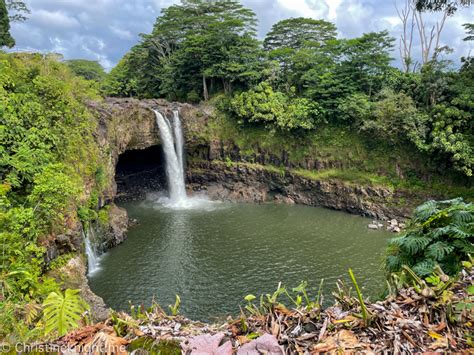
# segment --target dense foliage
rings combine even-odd
[[[446,274],[454,275],[462,269],[462,261],[468,260],[470,255],[474,254],[474,203],[465,203],[461,198],[445,201],[428,201],[416,209],[408,229],[402,236],[391,240],[386,259],[386,269],[390,272],[400,272],[404,265],[410,267],[419,275],[424,277],[431,275],[438,264]]]
[[[232,109],[234,114],[241,122],[262,123],[269,128],[276,127],[283,130],[289,130],[301,128],[306,130],[314,128],[319,111],[316,103],[304,98],[291,98],[280,92],[273,91],[272,87],[266,83],[261,83],[251,90],[235,95],[231,100],[229,105]]]
[[[107,94],[117,96],[160,97],[197,102],[223,92],[227,96],[219,107],[244,126],[263,125],[270,130],[293,131],[296,135],[297,130],[315,131],[327,125],[362,132],[372,143],[408,148],[421,154],[441,171],[453,169],[465,176],[472,176],[474,160],[474,76],[472,58],[463,58],[463,66],[457,70],[448,62],[436,59],[428,62],[416,72],[406,73],[390,65],[395,41],[386,31],[367,33],[358,38],[336,39],[337,27],[328,21],[305,18],[290,18],[276,23],[261,44],[255,37],[256,14],[235,1],[221,1],[183,0],[180,4],[167,7],[157,20],[152,33],[148,35],[126,55],[107,77],[103,87]],[[443,6],[442,2],[420,2],[421,7],[431,9]],[[466,23],[467,32],[472,27]]]
[[[147,97],[164,96],[173,99],[195,101],[219,90],[229,92],[236,87],[245,87],[260,80],[265,70],[265,64],[261,60],[261,50],[255,36],[256,17],[254,13],[235,0],[211,2],[196,0],[187,0],[179,4],[163,9],[162,14],[157,20],[151,34],[143,36],[142,42],[134,47],[112,71],[106,85],[109,94],[122,95],[132,94]]]
[[[99,99],[92,83],[73,75],[67,66],[50,57],[39,54],[0,54],[0,242],[2,249],[0,256],[0,324],[0,338],[9,334],[26,338],[31,323],[24,321],[17,323],[12,319],[28,317],[27,309],[35,309],[36,302],[44,298],[52,291],[58,291],[59,285],[50,278],[43,276],[47,266],[45,262],[45,243],[50,234],[56,235],[72,227],[77,220],[76,209],[84,198],[82,187],[87,180],[92,180],[99,169],[98,150],[93,137],[96,121],[83,104],[86,99]]]
[[[105,78],[106,74],[102,66],[96,61],[87,60],[81,59],[76,59],[72,60],[69,60],[65,62],[73,72],[76,75],[88,80],[92,80],[100,82]]]

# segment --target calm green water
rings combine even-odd
[[[237,313],[245,295],[273,292],[280,281],[285,285],[296,287],[302,279],[308,281],[314,294],[321,278],[325,278],[325,292],[327,302],[331,301],[331,293],[338,278],[347,279],[347,268],[352,267],[365,294],[376,296],[383,286],[383,273],[380,268],[383,250],[390,235],[386,232],[368,230],[366,226],[371,221],[365,218],[327,209],[301,206],[216,203],[205,209],[173,211],[149,202],[131,202],[122,205],[140,224],[130,230],[126,241],[103,256],[100,271],[90,277],[91,287],[111,308],[129,310],[129,303],[149,305],[153,295],[163,307],[173,303],[177,293],[182,297],[182,314],[197,320],[210,320],[216,317]]]

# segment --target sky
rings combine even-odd
[[[65,59],[86,59],[98,61],[109,71],[131,47],[137,43],[140,33],[150,33],[154,23],[162,8],[180,2],[176,0],[25,0],[32,13],[26,22],[12,24],[12,34],[16,40],[16,47],[12,50],[23,51],[56,52],[64,55]],[[387,29],[393,37],[399,38],[401,31],[401,24],[395,8],[395,0],[241,0],[242,4],[254,10],[259,20],[258,35],[261,40],[270,29],[272,25],[282,19],[293,17],[309,17],[329,20],[337,25],[340,38],[353,38],[368,32]],[[474,16],[474,6],[460,10],[447,20],[441,40],[442,44],[453,48],[455,52],[449,56],[456,59],[474,52],[474,44],[462,40],[465,35],[462,23],[473,22]],[[427,24],[431,24],[441,15],[428,13],[425,17]],[[391,54],[395,59],[395,66],[399,61],[398,48]],[[398,0],[398,6],[403,7],[404,0]],[[415,45],[414,53],[420,49]]]

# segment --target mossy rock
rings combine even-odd
[[[130,343],[128,347],[128,351],[132,352],[133,351],[139,354],[143,352],[148,354],[171,355],[181,355],[181,347],[177,341],[161,341],[157,342],[153,339],[148,337],[143,337],[135,340]]]

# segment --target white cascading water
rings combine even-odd
[[[181,172],[183,176],[183,185],[184,183],[184,152],[183,154],[184,148],[184,138],[182,130],[181,123],[179,116],[179,111],[177,110],[173,110],[173,126],[175,141],[175,147],[179,163],[181,168]]]
[[[92,244],[89,236],[93,233],[93,229],[89,226],[88,230],[87,231],[83,231],[83,236],[85,245],[85,249],[88,263],[88,273],[89,275],[94,273],[95,272],[99,269],[99,258],[97,254],[95,249]]]
[[[172,205],[182,205],[186,203],[187,198],[184,179],[183,156],[183,137],[179,115],[177,111],[174,112],[173,129],[168,119],[163,116],[160,112],[153,110],[155,114],[161,137],[166,163],[166,170],[168,181],[169,198]]]

